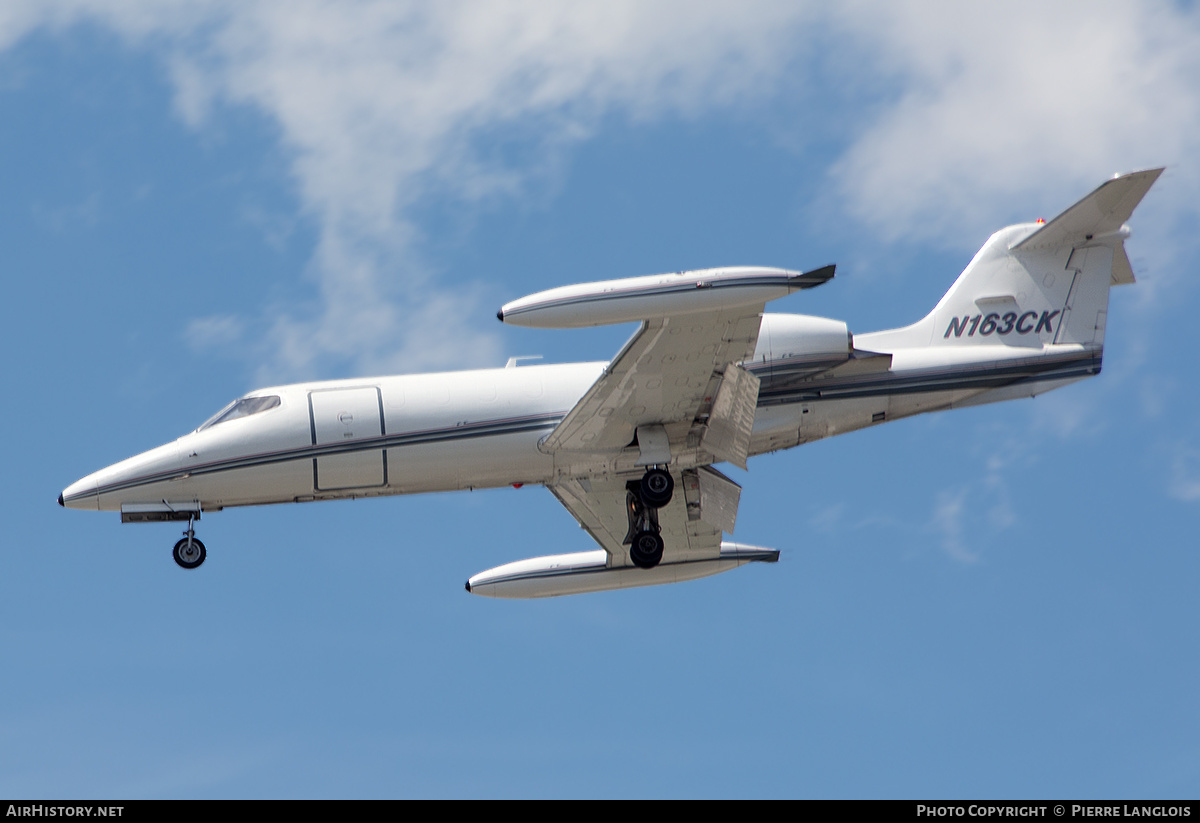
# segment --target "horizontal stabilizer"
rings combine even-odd
[[[1101,185],[1094,191],[1012,247],[1015,251],[1079,246],[1095,237],[1118,231],[1129,218],[1148,190],[1163,172],[1162,167],[1117,176]]]

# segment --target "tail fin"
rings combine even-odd
[[[1135,282],[1123,244],[1130,232],[1124,224],[1163,170],[1159,168],[1115,176],[1049,222],[1011,226],[993,234],[934,309],[924,319],[909,327],[862,337],[864,345],[886,351],[889,347],[997,345],[1038,348],[1048,344],[1073,343],[1100,346],[1103,342],[1110,285]]]

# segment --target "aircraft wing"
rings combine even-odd
[[[578,285],[539,293],[505,305],[496,315],[504,322],[536,327],[565,328],[638,320],[642,325],[576,405],[538,447],[554,456],[559,476],[591,476],[643,466],[666,465],[682,469],[725,460],[745,468],[759,379],[738,365],[753,357],[766,301],[823,284],[834,276],[834,265],[805,272],[747,267],[708,270]],[[637,459],[618,463],[632,448]]]
[[[640,465],[665,464],[682,457],[691,434],[694,448],[703,440],[718,460],[728,460],[744,468],[758,389],[758,379],[735,364],[752,357],[758,338],[762,304],[739,309],[676,316],[645,321],[593,386],[541,444],[542,451],[561,456],[561,462],[587,462],[590,456],[614,455],[637,442]]]
[[[665,546],[663,565],[714,559],[720,557],[722,532],[733,532],[741,487],[711,467],[701,467],[674,473],[676,488],[671,503],[657,511],[657,520]],[[630,492],[626,480],[610,477],[572,479],[549,486],[550,490],[607,553],[607,568],[631,567],[628,553]]]
[[[834,265],[806,272],[755,268],[717,269],[579,285],[536,294],[505,305],[497,315],[502,322],[538,327],[563,328],[637,320],[642,324],[589,389],[538,447],[554,458],[556,479],[547,486],[606,552],[608,570],[631,566],[630,547],[639,535],[656,534],[660,539],[661,569],[697,569],[693,564],[721,559],[722,533],[733,532],[741,488],[709,465],[724,460],[746,468],[761,381],[741,364],[754,358],[766,301],[821,284],[834,277]],[[665,505],[646,503],[642,478],[669,472],[675,488]]]
[[[719,558],[722,532],[733,532],[741,487],[705,464],[725,459],[745,468],[760,380],[737,364],[754,356],[764,303],[729,309],[646,320],[589,390],[541,445],[571,477],[548,487],[606,552],[608,569],[631,566],[628,546],[634,531],[637,480],[644,465],[670,465],[676,490],[669,504],[653,512],[664,544],[663,566]]]

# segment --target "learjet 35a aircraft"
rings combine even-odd
[[[745,468],[749,457],[916,414],[1038,395],[1100,372],[1110,285],[1135,282],[1123,242],[1131,235],[1125,223],[1163,169],[1116,176],[1052,220],[1011,226],[993,234],[929,315],[904,328],[851,336],[845,322],[811,316],[763,313],[766,302],[831,280],[833,265],[806,272],[750,267],[712,269],[561,287],[510,302],[497,313],[503,323],[552,329],[640,321],[641,327],[610,362],[518,366],[515,359],[504,369],[333,381],[267,388],[240,397],[189,435],[89,475],[63,490],[58,503],[71,508],[120,512],[122,522],[187,521],[188,528],[173,550],[176,563],[191,570],[203,564],[207,550],[194,533],[195,520],[226,507],[534,484],[546,485],[602,549],[512,562],[469,578],[468,592],[497,597],[541,597],[683,581],[778,557],[778,552],[722,539],[733,532],[741,488],[712,466],[723,461]]]

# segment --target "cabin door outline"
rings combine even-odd
[[[312,390],[308,394],[312,445],[320,452],[313,458],[313,479],[315,492],[377,488],[387,486],[387,470],[386,453],[382,446],[385,428],[382,395],[378,386]],[[372,441],[378,445],[370,447]]]

